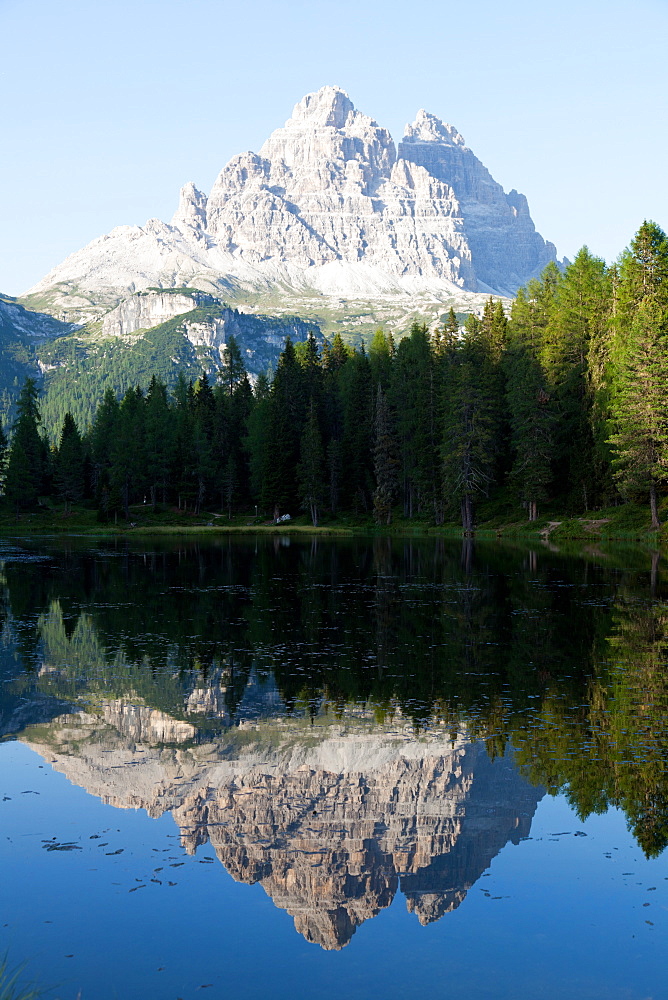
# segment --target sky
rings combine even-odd
[[[151,216],[170,221],[181,185],[191,179],[206,193],[229,157],[249,149],[257,151],[267,136],[290,116],[293,105],[305,94],[331,83],[347,90],[356,107],[389,129],[397,143],[420,107],[456,126],[499,184],[525,193],[537,230],[570,259],[584,243],[596,254],[613,261],[646,217],[668,230],[668,77],[664,60],[668,35],[668,0],[565,0],[551,4],[513,0],[410,0],[159,0],[0,0],[0,121],[0,293],[20,295],[70,253],[120,224],[142,224]]]

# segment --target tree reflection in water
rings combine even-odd
[[[243,881],[261,881],[276,903],[292,912],[299,930],[325,947],[341,947],[362,920],[388,905],[400,884],[410,907],[426,923],[456,906],[505,842],[526,836],[542,788],[564,792],[581,817],[619,805],[645,855],[656,856],[667,844],[668,605],[656,556],[633,568],[616,557],[563,559],[557,554],[429,539],[308,540],[271,538],[135,549],[110,545],[93,550],[64,545],[40,561],[9,552],[3,567],[4,647],[0,726],[54,757],[70,777],[120,805],[141,804],[153,815],[170,808],[190,849],[208,839],[227,868]],[[117,763],[101,777],[100,748]]]

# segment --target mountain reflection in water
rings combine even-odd
[[[457,907],[503,845],[526,837],[541,794],[565,791],[580,817],[620,805],[646,855],[655,856],[668,844],[668,607],[657,562],[641,555],[636,568],[616,568],[614,558],[565,560],[554,554],[452,545],[439,541],[312,542],[266,539],[171,547],[53,547],[38,560],[8,549],[2,569],[4,609],[0,734],[24,740],[72,782],[117,807],[145,809],[152,817],[171,811],[188,852],[208,841],[235,880],[261,883],[276,905],[290,912],[300,933],[328,950],[344,947],[360,924],[390,904],[398,889],[425,925]]]
[[[331,950],[347,945],[357,926],[391,904],[399,885],[410,909],[424,925],[456,908],[505,843],[527,836],[541,791],[522,779],[508,754],[491,762],[482,743],[425,732],[416,740],[411,726],[374,732],[359,719],[356,728],[339,724],[322,727],[318,737],[276,720],[269,734],[264,726],[244,726],[241,740],[170,748],[160,742],[167,728],[163,716],[143,728],[146,736],[152,731],[159,743],[128,742],[127,733],[138,732],[136,707],[118,704],[104,706],[105,728],[97,716],[82,714],[58,718],[42,731],[41,743],[26,733],[27,743],[73,782],[117,808],[143,808],[154,818],[169,810],[179,828],[183,846],[189,854],[208,841],[229,873],[238,881],[261,884],[277,906],[289,911],[303,937]],[[114,721],[121,724],[115,735],[110,731]]]

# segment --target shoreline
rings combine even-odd
[[[168,523],[99,524],[87,519],[44,518],[38,515],[28,515],[0,524],[0,538],[33,537],[74,537],[127,538],[183,536],[217,537],[241,535],[309,536],[324,537],[412,538],[423,537],[480,541],[521,541],[550,547],[567,542],[602,543],[623,543],[660,548],[668,544],[668,522],[658,531],[640,523],[614,523],[618,518],[602,517],[540,519],[531,525],[527,522],[507,522],[500,518],[483,521],[470,533],[465,533],[459,524],[451,522],[438,526],[432,524],[399,522],[381,527],[371,524],[329,524],[314,526],[310,524],[292,522],[288,524],[246,523],[204,524]]]

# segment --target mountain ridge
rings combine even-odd
[[[304,311],[294,305],[306,300],[341,311],[342,301],[406,307],[410,300],[443,308],[455,304],[473,309],[489,294],[508,296],[557,257],[555,248],[536,232],[525,197],[513,190],[507,195],[453,127],[421,109],[397,147],[389,132],[355,107],[345,91],[330,85],[299,100],[287,122],[270,135],[258,152],[238,153],[222,168],[207,198],[191,181],[182,187],[178,207],[169,224],[152,218],[143,226],[119,226],[72,254],[29,290],[22,301],[70,320],[95,319],[133,293],[147,287],[187,285],[240,302],[269,296],[285,300],[292,312]]]

